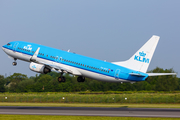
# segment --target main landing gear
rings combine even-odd
[[[17,64],[16,60],[18,59],[14,58],[14,62],[11,64],[14,66],[18,65]]]
[[[58,81],[59,83],[67,81],[65,80],[67,79],[63,76],[63,72],[62,70],[60,77],[58,77]],[[85,77],[81,76],[80,75],[77,79],[78,82],[84,82],[85,81]]]
[[[62,71],[60,78],[59,76],[58,81],[59,83],[67,81],[66,80],[66,79],[63,75],[62,77],[63,73]]]
[[[78,82],[84,82],[85,81],[85,77],[79,76],[77,79]]]

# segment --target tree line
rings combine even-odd
[[[0,75],[0,92],[52,92],[70,92],[91,91],[144,91],[180,91],[180,79],[176,76],[164,76],[150,77],[145,81],[137,82],[133,84],[129,83],[122,83],[124,84],[119,83],[115,83],[103,82],[94,80],[87,78],[86,78],[85,82],[81,83],[77,82],[77,77],[72,76],[67,74],[65,74],[66,79],[66,83],[60,83],[56,80],[60,75],[61,74],[54,72],[53,72],[46,74],[42,74],[30,77],[26,77],[28,76],[20,73],[15,73],[12,75],[5,78],[3,75]],[[166,69],[158,68],[158,67],[153,70],[152,70],[148,72],[157,73],[174,73],[173,69]]]

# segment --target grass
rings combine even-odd
[[[30,106],[45,107],[109,107],[118,108],[122,107],[131,108],[180,108],[180,104],[124,104],[126,103],[122,104],[112,103],[108,104],[100,103],[12,103],[0,102],[0,106]]]
[[[0,115],[0,119],[3,120],[19,120],[21,119],[30,120],[34,119],[32,120],[179,120],[179,118],[147,118],[131,117],[99,117],[83,116],[53,116],[37,115]]]
[[[130,104],[154,104],[180,104],[180,93],[131,93],[111,94],[91,94],[71,93],[50,93],[46,92],[44,93],[0,93],[0,102],[17,102],[36,103],[105,103],[107,104],[114,103],[125,104],[123,103]]]

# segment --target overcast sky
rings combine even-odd
[[[66,50],[71,49],[72,52],[102,60],[107,60],[108,62],[123,61],[128,59],[153,35],[157,35],[161,37],[154,55],[148,70],[151,70],[157,67],[168,69],[173,68],[176,72],[180,73],[180,57],[179,53],[180,49],[180,0],[102,0],[31,0],[0,0],[0,45],[2,46],[11,41],[16,41],[16,40],[32,42],[60,49]],[[0,73],[1,75],[17,73],[27,74],[29,76],[33,76],[37,74],[29,70],[29,63],[18,61],[18,65],[14,68],[12,65],[13,60],[9,59],[2,49],[0,51],[1,58],[0,67],[1,65]],[[180,77],[179,73],[177,77]]]

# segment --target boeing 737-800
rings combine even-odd
[[[65,77],[63,77],[63,73],[67,73],[78,76],[77,81],[80,82],[84,82],[86,77],[101,81],[112,82],[131,82],[133,83],[139,81],[145,81],[148,76],[171,75],[176,75],[176,73],[146,73],[157,45],[160,37],[154,35],[148,40],[146,44],[137,51],[129,60],[121,62],[108,62],[99,60],[69,52],[70,51],[64,51],[52,48],[37,44],[27,42],[19,41],[10,42],[2,47],[3,51],[9,56],[14,59],[13,66],[17,65],[17,64],[16,60],[22,60],[28,62],[30,62],[30,70],[34,71],[39,73],[46,74],[52,71],[56,71],[62,74],[60,76],[58,79],[59,82],[65,82]]]

